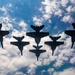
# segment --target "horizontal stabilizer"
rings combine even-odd
[[[13,45],[19,46],[17,45],[19,45],[18,42],[9,42]]]
[[[66,30],[65,33],[66,34],[70,36],[75,36],[75,30]]]
[[[39,53],[43,53],[47,51],[42,49],[40,51],[39,49]]]
[[[56,37],[50,36],[50,38],[54,41],[58,40],[61,36]]]
[[[34,48],[37,48],[39,49],[43,46],[41,45],[42,46],[37,46],[33,45]]]
[[[24,36],[20,37],[17,37],[13,36],[16,40],[21,41],[24,39]]]
[[[29,44],[29,42],[9,42],[13,45],[20,46],[18,45],[24,46]]]
[[[32,52],[36,54],[37,53],[41,53],[46,52],[46,50],[42,50],[42,49],[37,51],[36,49],[32,49],[34,50],[30,50],[28,51]]]
[[[44,43],[50,46],[58,46],[64,44],[64,42],[57,42],[49,41],[51,42],[46,42]]]
[[[39,32],[43,27],[44,29],[44,25],[39,26],[35,26],[31,25],[31,28],[35,30],[37,32]]]

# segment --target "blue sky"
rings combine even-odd
[[[73,23],[71,22],[75,22],[75,0],[41,0],[16,0],[0,0],[0,23],[3,23],[2,30],[9,30],[10,32],[10,34],[4,37],[4,43],[3,41],[4,47],[4,49],[3,50],[0,45],[0,49],[0,75],[74,75],[75,73],[75,45],[73,49],[71,49],[71,38],[68,36],[64,34],[65,29],[66,30],[73,29],[73,28],[71,24]],[[42,31],[45,31],[50,33],[50,35],[54,35],[57,36],[61,35],[60,41],[65,41],[64,45],[57,47],[54,53],[54,56],[50,55],[52,54],[51,49],[50,47],[44,44],[44,41],[52,40],[48,37],[45,37],[41,39],[40,45],[43,45],[42,49],[46,49],[46,52],[40,55],[39,60],[40,61],[36,61],[36,58],[34,54],[29,52],[29,49],[33,49],[32,45],[36,45],[34,39],[27,36],[26,37],[26,32],[33,31],[30,27],[31,24],[40,26],[40,25],[44,24],[45,26]],[[24,35],[25,37],[23,41],[30,41],[30,45],[24,47],[23,54],[23,56],[20,55],[20,52],[18,48],[17,47],[10,44],[11,41],[15,41],[15,39],[11,36],[22,36]]]

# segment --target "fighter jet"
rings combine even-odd
[[[13,46],[14,45],[18,46],[19,49],[21,53],[21,55],[23,55],[22,50],[23,52],[23,48],[24,46],[29,44],[29,42],[26,42],[22,41],[24,38],[24,36],[20,37],[17,37],[13,36],[13,38],[14,38],[18,41],[10,42]]]
[[[52,55],[53,55],[55,50],[57,46],[64,44],[64,42],[58,41],[57,41],[61,36],[56,37],[50,36],[49,37],[54,41],[48,41],[44,43],[46,44],[50,46],[51,46],[52,51]]]
[[[35,26],[31,25],[31,28],[35,30],[35,32],[27,32],[26,35],[34,38],[36,43],[37,43],[37,45],[40,43],[41,39],[42,38],[49,35],[49,33],[47,32],[40,32],[43,27],[44,29],[44,25],[40,26]]]
[[[2,24],[0,24],[0,40],[2,48],[3,48],[3,38],[4,36],[9,34],[9,31],[7,31],[1,30],[2,26]]]
[[[65,33],[66,34],[70,36],[71,36],[71,40],[72,44],[71,47],[72,49],[75,41],[75,24],[75,23],[72,23],[72,25],[74,29],[74,30],[66,30]]]
[[[33,47],[36,48],[28,51],[35,53],[36,57],[37,57],[37,61],[38,61],[40,54],[46,52],[46,50],[39,49],[43,46],[34,46],[33,44]]]

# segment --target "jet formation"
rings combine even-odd
[[[61,38],[61,36],[53,36],[49,35],[49,32],[44,32],[40,31],[44,28],[44,25],[38,26],[31,25],[31,28],[36,32],[27,32],[26,35],[30,37],[34,38],[35,41],[37,45],[36,46],[34,45],[32,46],[36,49],[30,49],[29,52],[35,53],[36,57],[37,57],[37,61],[38,61],[40,54],[46,52],[46,50],[40,49],[43,45],[38,46],[40,45],[39,44],[41,40],[41,38],[48,36],[50,37],[52,41],[45,41],[44,43],[49,46],[50,46],[52,51],[52,55],[53,55],[56,48],[61,45],[65,43],[63,41],[59,41],[57,40]],[[21,41],[25,38],[23,37],[25,36],[19,37],[14,36],[12,37],[18,41],[14,41],[10,42],[11,44],[17,46],[19,49],[21,53],[22,56],[23,54],[23,47],[30,44],[30,42]],[[74,29],[74,30],[66,30],[65,33],[66,34],[70,36],[71,36],[71,40],[72,44],[71,48],[73,48],[73,47],[75,40],[75,23],[72,23],[72,25]],[[2,26],[2,24],[0,24],[0,40],[2,48],[3,48],[3,36],[10,34],[9,33],[9,31],[5,31],[1,30]]]

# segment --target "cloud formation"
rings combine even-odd
[[[61,35],[61,39],[58,39],[64,41],[65,41],[64,45],[57,47],[54,53],[54,56],[52,56],[52,52],[50,47],[44,44],[44,41],[52,40],[48,37],[42,38],[40,44],[41,45],[43,45],[42,49],[46,49],[46,53],[40,55],[39,60],[40,61],[36,61],[36,56],[28,51],[30,50],[28,49],[33,49],[32,45],[34,45],[36,44],[33,38],[28,37],[25,33],[27,32],[25,31],[30,31],[27,28],[28,24],[21,18],[21,19],[16,18],[18,17],[12,17],[9,13],[10,9],[13,13],[15,12],[11,9],[14,8],[13,4],[10,3],[2,7],[0,7],[0,12],[2,12],[0,16],[0,21],[3,25],[2,30],[9,30],[10,32],[10,34],[4,37],[4,43],[3,41],[4,47],[4,49],[3,50],[0,46],[0,74],[3,75],[36,75],[40,74],[45,75],[46,71],[48,74],[55,75],[61,75],[65,74],[67,75],[71,74],[69,75],[74,75],[75,71],[75,50],[70,48],[71,46],[71,41],[70,37],[68,37],[63,33],[65,32],[63,32],[58,35]],[[59,19],[60,17],[60,21],[62,21],[66,23],[66,22],[70,22],[70,23],[74,21],[74,17],[72,16],[75,12],[75,0],[52,0],[54,1],[50,0],[44,0],[43,2],[42,0],[41,6],[42,7],[38,8],[39,12],[41,12],[41,19],[38,15],[34,15],[34,17],[32,18],[35,25],[40,25],[44,23],[44,21],[49,21],[49,23],[53,23],[52,19],[53,15],[58,17]],[[17,47],[10,44],[11,41],[17,41],[12,37],[13,35],[16,36],[22,36],[24,35],[25,37],[23,41],[30,41],[30,45],[29,45],[25,47],[24,46],[23,54],[25,55],[21,56],[20,57],[20,52],[18,48]],[[62,71],[61,69],[63,65],[64,67],[66,63],[68,64],[65,68],[63,67]],[[40,69],[39,67],[43,68],[38,72],[37,68],[38,69],[39,68]],[[69,63],[71,66],[68,67]],[[57,28],[59,27],[55,27],[55,29]],[[23,70],[24,67],[24,72]],[[57,34],[56,35],[57,37]]]
[[[35,22],[34,19],[35,17],[34,17],[33,20],[35,24],[37,23],[38,25],[43,24],[44,22],[46,22],[46,21],[49,22],[49,24],[53,24],[53,22],[55,22],[54,24],[56,25],[57,23],[60,24],[60,23],[58,23],[58,21],[63,22],[65,24],[65,23],[71,23],[75,21],[75,17],[73,15],[75,14],[75,3],[74,3],[75,1],[74,0],[67,0],[65,1],[65,0],[44,0],[44,1],[42,1],[42,3],[41,3],[42,5],[41,5],[41,8],[39,8],[40,13],[41,12],[41,16],[39,15],[39,16],[36,16],[37,19],[35,19]],[[54,19],[51,18],[56,18],[56,22],[54,21]],[[38,19],[39,19],[39,22],[38,22]],[[40,17],[39,17],[40,16]],[[59,19],[59,20],[58,20]],[[38,22],[38,23],[37,22]]]

